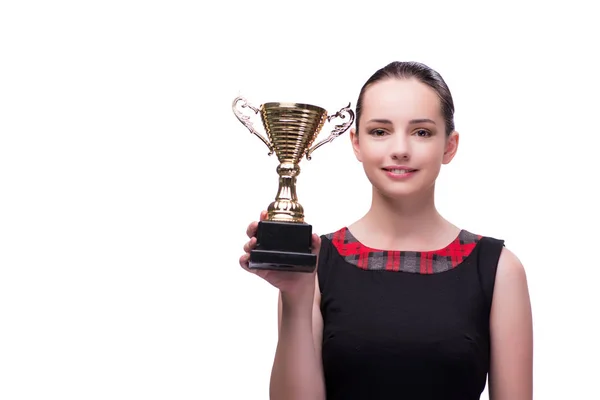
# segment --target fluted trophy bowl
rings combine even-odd
[[[250,267],[264,269],[285,269],[302,272],[313,271],[316,265],[316,255],[311,253],[312,227],[304,222],[304,210],[297,197],[296,190],[296,181],[300,171],[299,164],[304,156],[310,161],[313,152],[324,144],[330,142],[350,128],[354,120],[354,113],[350,108],[350,104],[331,115],[322,107],[304,103],[268,102],[257,108],[249,104],[247,100],[241,96],[234,99],[232,107],[235,115],[250,132],[260,138],[269,150],[268,155],[275,154],[279,162],[277,169],[279,180],[278,190],[274,200],[267,208],[268,213],[266,220],[260,222],[257,232],[257,247],[251,252]],[[335,118],[345,119],[347,116],[348,121],[334,127],[327,138],[314,144],[325,124]],[[259,115],[266,135],[261,134],[255,129],[250,116],[243,113],[241,109],[248,109]]]
[[[289,163],[298,164],[307,151],[312,145],[327,120],[327,111],[320,107],[307,104],[293,103],[264,103],[261,108],[261,115],[264,127],[269,140],[280,163]]]

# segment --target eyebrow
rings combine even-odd
[[[429,123],[436,124],[433,120],[426,118],[422,118],[418,119],[413,119],[409,121],[409,125],[410,124]],[[377,123],[388,124],[392,124],[391,120],[385,119],[372,119],[366,122],[370,123],[373,122]]]
[[[409,124],[429,123],[436,124],[435,121],[432,120],[427,118],[423,118],[419,119],[414,119],[410,121],[409,120]]]
[[[390,120],[386,119],[372,119],[366,122],[370,123],[373,122],[377,123],[388,124],[392,124],[392,122]]]

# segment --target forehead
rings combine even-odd
[[[436,92],[429,86],[414,79],[388,79],[377,82],[366,89],[363,99],[361,119],[379,118],[396,119],[428,118],[433,119],[437,119],[442,118],[441,111],[441,102]]]

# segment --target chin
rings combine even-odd
[[[411,198],[418,195],[423,191],[412,188],[403,188],[375,187],[378,194],[383,197],[391,200]]]
[[[386,198],[393,199],[409,198],[422,195],[430,190],[434,186],[434,181],[430,182],[429,180],[425,181],[422,179],[416,179],[412,178],[406,181],[396,182],[390,181],[387,177],[375,176],[377,177],[369,176],[369,180],[378,194]]]

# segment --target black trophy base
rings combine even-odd
[[[298,272],[304,272],[309,273],[315,270],[317,262],[317,256],[312,253],[311,245],[312,243],[312,226],[305,223],[296,223],[265,221],[260,221],[256,233],[257,243],[255,248],[250,253],[249,268],[253,269]]]

